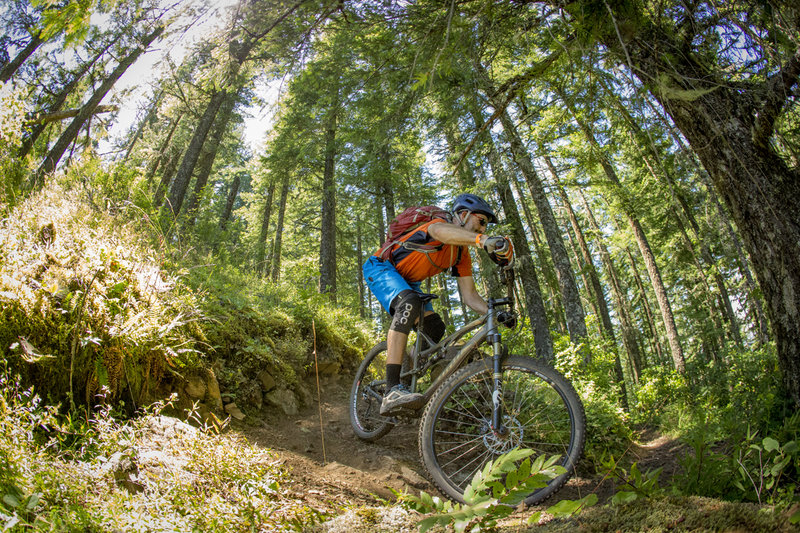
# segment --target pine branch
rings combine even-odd
[[[34,119],[25,122],[25,125],[42,124],[48,124],[52,122],[60,121],[69,118],[75,117],[81,112],[82,108],[77,108],[60,111],[55,113],[37,114]],[[98,105],[91,114],[98,114],[118,111],[119,107],[115,105]]]

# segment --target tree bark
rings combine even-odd
[[[81,111],[72,121],[53,146],[38,169],[34,177],[34,186],[39,186],[43,184],[44,175],[54,171],[59,161],[69,146],[77,137],[81,129],[94,112],[102,100],[128,68],[146,51],[147,47],[163,33],[165,27],[159,26],[142,40],[139,46],[119,63],[109,76],[105,78],[98,89],[94,91],[88,102],[81,107]]]
[[[536,356],[550,362],[554,361],[553,343],[549,328],[539,283],[525,232],[509,182],[508,178],[494,146],[490,143],[490,162],[495,179],[497,192],[501,200],[506,221],[512,226],[512,240],[514,244],[517,266],[523,285],[527,312],[534,335]]]
[[[162,176],[154,194],[153,205],[157,207],[161,206],[164,201],[166,192],[169,188],[174,176],[180,160],[182,153],[178,146],[170,146],[165,154],[165,162],[162,168]]]
[[[46,125],[50,123],[76,117],[81,113],[82,108],[78,108],[74,109],[70,109],[38,115],[24,124],[28,125]],[[93,115],[118,111],[119,109],[118,105],[99,105],[90,113]]]
[[[718,220],[720,228],[729,235],[734,247],[737,267],[745,281],[746,299],[751,310],[752,319],[755,324],[758,342],[763,343],[768,343],[770,326],[764,312],[762,299],[756,295],[756,284],[750,268],[748,259],[738,235],[731,224],[729,214],[722,205],[712,183],[711,183],[705,170],[697,159],[696,154],[686,146],[681,136],[676,133],[674,125],[664,116],[664,112],[648,100],[647,103],[649,107],[661,120],[669,131],[674,141],[693,162],[697,169],[698,174],[709,195],[719,215]]]
[[[150,104],[148,111],[144,118],[138,123],[135,133],[129,143],[123,160],[127,161],[146,127],[154,121],[156,116],[157,116],[159,104],[163,95],[163,90],[158,93]]]
[[[527,220],[533,247],[536,252],[538,267],[544,275],[544,286],[547,290],[547,299],[544,294],[542,295],[547,310],[547,302],[551,302],[552,315],[554,322],[553,326],[560,334],[568,334],[567,326],[556,274],[552,264],[548,259],[548,254],[543,243],[538,227],[518,178],[512,175],[512,179],[523,207],[523,211]]]
[[[322,190],[321,229],[320,256],[319,262],[320,266],[319,291],[323,294],[329,294],[332,301],[336,301],[337,292],[336,275],[336,190],[335,176],[337,123],[339,102],[338,85],[335,89],[335,96],[330,108],[325,130],[324,168]]]
[[[721,274],[715,266],[716,262],[710,248],[701,235],[700,228],[684,194],[680,190],[674,178],[666,168],[658,151],[652,143],[644,143],[647,148],[642,148],[637,137],[643,137],[644,133],[627,108],[620,102],[618,97],[611,97],[615,108],[629,126],[631,139],[652,177],[667,184],[670,190],[673,201],[677,201],[692,230],[694,236],[700,247],[700,256],[709,269],[713,272],[714,281],[723,304],[721,311],[728,325],[731,338],[737,346],[741,346],[742,342],[737,319],[732,306],[726,284]],[[677,212],[675,218],[679,225],[687,244],[687,248],[695,259],[696,266],[708,289],[709,297],[709,310],[713,321],[717,322],[713,299],[705,270],[697,259],[697,254],[694,249],[694,245],[687,233]],[[653,162],[649,161],[652,156]]]
[[[663,20],[653,21],[643,20],[621,39],[613,24],[600,34],[601,40],[624,65],[630,62],[635,73],[669,114],[697,154],[735,220],[751,259],[765,299],[785,385],[790,397],[800,408],[800,256],[800,178],[797,171],[790,168],[769,143],[788,95],[792,94],[800,76],[800,51],[796,51],[779,72],[760,83],[748,82],[742,86],[729,84],[727,72],[706,60],[707,54],[694,53],[686,44],[691,42]]]
[[[607,155],[600,145],[590,127],[581,119],[568,96],[558,88],[557,92],[577,123],[589,143],[595,150],[606,176],[614,186],[617,194],[621,199],[627,220],[639,248],[650,278],[664,323],[675,369],[681,374],[685,374],[685,361],[679,335],[668,295],[652,250],[648,240],[639,220],[635,216],[625,199],[622,184],[609,160]]]
[[[566,319],[571,341],[576,344],[582,342],[587,335],[585,320],[585,312],[583,308],[574,275],[559,227],[546,196],[543,185],[511,119],[507,112],[503,112],[500,116],[504,131],[508,139],[516,162],[529,185],[545,234],[556,271],[565,312]]]
[[[165,210],[173,218],[177,217],[180,212],[192,174],[202,151],[203,146],[221,105],[227,96],[226,90],[220,90],[213,93],[199,122],[190,141],[174,179],[172,185]]]
[[[219,226],[221,230],[225,230],[232,214],[234,204],[239,192],[241,184],[241,174],[237,172],[232,182],[220,220]]]
[[[165,137],[161,144],[157,153],[148,166],[146,173],[146,183],[151,184],[158,168],[163,165],[168,156],[168,149],[173,136],[181,120],[183,115],[180,115],[179,117],[173,120]]]
[[[56,94],[47,110],[48,114],[59,112],[80,81],[105,52],[119,40],[115,38],[99,51],[89,60],[84,63],[72,76],[69,82]],[[29,154],[37,140],[45,130],[47,123],[38,123],[33,127],[25,138],[18,152],[18,157],[23,158]]]
[[[274,244],[272,252],[272,259],[271,280],[277,283],[280,273],[282,246],[282,237],[284,229],[284,221],[290,183],[288,175],[283,178],[278,209],[278,217],[276,225]]]
[[[202,152],[197,164],[197,173],[193,193],[187,205],[187,221],[190,225],[194,223],[202,195],[207,183],[222,140],[227,130],[235,103],[235,95],[226,93],[226,97],[221,105],[208,140],[204,143]]]
[[[274,178],[270,177],[270,182],[268,186],[263,208],[260,231],[257,244],[255,265],[257,274],[262,277],[270,271],[265,262],[266,250],[269,226],[271,216],[274,193],[276,184]]]
[[[586,211],[586,217],[596,237],[596,241],[600,251],[601,260],[606,270],[620,319],[623,345],[628,355],[634,381],[638,383],[641,354],[636,336],[636,328],[633,322],[627,303],[627,299],[611,255],[604,242],[601,229],[583,193],[579,189],[579,193]],[[622,372],[621,363],[617,372]]]

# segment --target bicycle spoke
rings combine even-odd
[[[480,460],[475,468],[466,476],[465,481],[468,483],[462,483],[458,485],[462,487],[471,482],[477,472],[484,468],[484,465],[495,455],[492,451],[487,449],[487,450],[483,455],[479,457]]]
[[[465,487],[494,458],[515,448],[530,448],[537,455],[559,455],[561,464],[570,470],[579,456],[583,446],[585,426],[583,409],[573,388],[552,368],[525,357],[510,356],[503,364],[501,404],[501,421],[507,431],[501,434],[491,431],[494,387],[493,370],[486,360],[474,363],[445,384],[447,390],[434,396],[432,408],[420,431],[421,452],[434,481],[445,493],[456,499],[462,498]],[[568,477],[564,474],[528,495],[525,500],[528,504],[540,501],[562,486]]]
[[[450,465],[456,461],[464,457],[469,454],[475,450],[480,448],[480,445],[477,445],[464,452],[460,455],[441,465],[441,467],[444,471]],[[468,463],[456,472],[456,473],[475,461],[475,458]]]
[[[452,447],[448,449],[440,451],[440,455],[444,456],[455,452],[463,447],[482,440],[482,437],[477,437],[472,439],[458,442],[458,445]]]
[[[465,464],[457,471],[450,474],[450,477],[454,478],[467,468],[472,464],[477,463],[477,466],[473,469],[471,473],[466,476],[461,483],[457,483],[461,487],[465,485],[470,483],[476,472],[483,468],[484,465],[492,454],[491,450],[488,450],[482,454],[477,456],[471,461]]]

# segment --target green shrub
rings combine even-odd
[[[83,202],[78,191],[67,191],[55,184],[27,198],[11,210],[0,230],[0,318],[0,346],[5,360],[28,381],[45,391],[56,403],[68,398],[75,402],[90,404],[101,388],[106,387],[112,400],[124,395],[134,402],[146,401],[162,379],[174,369],[199,367],[203,364],[198,344],[204,338],[197,321],[203,316],[192,291],[175,276],[164,270],[131,228],[103,211],[94,210]]]

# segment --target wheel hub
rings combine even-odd
[[[502,436],[491,429],[490,421],[485,421],[483,427],[483,441],[486,448],[496,455],[500,455],[508,452],[520,446],[523,440],[523,427],[516,418],[506,415],[503,417],[503,424],[506,430]]]

